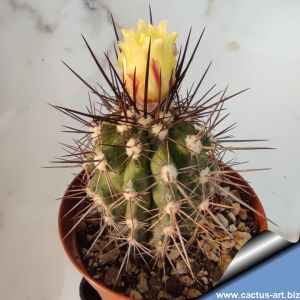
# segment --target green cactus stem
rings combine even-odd
[[[134,98],[130,96],[108,57],[107,58],[111,76],[106,74],[86,41],[89,50],[99,69],[112,90],[112,97],[105,91],[100,92],[89,84],[72,69],[68,67],[79,79],[85,83],[97,99],[90,106],[87,112],[81,112],[62,107],[54,107],[79,121],[85,129],[70,129],[71,132],[81,134],[75,144],[68,147],[68,155],[58,162],[83,167],[87,180],[83,182],[82,190],[86,193],[82,201],[86,204],[75,227],[82,219],[91,217],[99,219],[101,228],[92,247],[98,239],[106,237],[120,247],[128,247],[127,255],[122,265],[126,265],[129,255],[150,255],[156,261],[161,260],[165,262],[168,258],[171,248],[175,247],[192,274],[188,256],[189,245],[201,237],[216,241],[224,236],[231,237],[231,233],[217,216],[212,213],[211,208],[220,197],[228,198],[246,205],[225,187],[233,185],[239,188],[243,188],[232,181],[232,172],[224,169],[224,156],[227,151],[234,151],[235,147],[229,147],[225,144],[231,137],[229,133],[233,126],[218,131],[217,127],[226,117],[221,117],[224,103],[245,90],[226,97],[226,89],[212,94],[213,86],[202,97],[198,96],[199,88],[210,66],[206,70],[198,85],[194,88],[189,89],[185,96],[179,96],[180,87],[200,42],[202,34],[190,59],[186,63],[186,49],[179,58],[175,72],[175,81],[167,96],[159,101],[155,108],[151,111],[138,107]],[[147,63],[149,76],[150,61],[149,54]],[[145,97],[144,107],[147,107],[147,97]],[[96,106],[100,99],[100,106]]]

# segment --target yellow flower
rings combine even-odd
[[[121,72],[126,89],[132,98],[135,90],[136,103],[139,108],[143,108],[145,88],[145,81],[149,44],[151,39],[150,59],[147,101],[148,105],[147,110],[151,111],[157,106],[158,102],[166,97],[175,81],[175,76],[176,58],[177,52],[175,42],[177,35],[176,31],[167,35],[166,29],[167,21],[161,21],[156,27],[147,22],[140,19],[138,21],[136,30],[132,29],[122,29],[121,31],[125,41],[119,42],[119,46],[121,50],[118,59],[118,66]],[[136,72],[135,79],[135,87],[133,87],[134,79],[134,72]]]

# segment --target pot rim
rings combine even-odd
[[[88,281],[96,290],[101,290],[112,297],[124,300],[132,300],[132,298],[128,297],[123,294],[118,293],[107,287],[103,284],[99,282],[90,275],[85,268],[83,264],[77,247],[75,230],[69,235],[65,238],[65,233],[64,229],[66,225],[66,220],[70,218],[64,218],[65,212],[66,200],[71,187],[75,184],[79,177],[84,175],[84,169],[79,174],[74,177],[72,181],[68,186],[65,192],[61,203],[59,208],[58,219],[58,229],[61,242],[66,253],[69,259],[73,265]],[[251,206],[261,213],[263,216],[255,214],[255,218],[259,226],[259,233],[268,230],[267,220],[265,216],[265,212],[261,202],[257,195],[249,184],[239,173],[235,172],[234,175],[237,180],[243,181],[243,184],[245,184],[247,190],[251,193],[252,197],[252,201]],[[234,170],[230,167],[225,165],[223,168],[229,170]],[[74,247],[73,251],[71,251],[72,247]],[[76,256],[73,256],[75,252]]]
[[[102,289],[107,293],[113,296],[123,300],[131,300],[133,299],[121,294],[116,292],[111,289],[100,283],[96,280],[88,273],[83,264],[80,265],[79,261],[81,261],[79,253],[76,242],[75,231],[74,231],[67,237],[65,237],[65,233],[63,229],[65,225],[64,217],[65,213],[65,205],[66,197],[69,191],[71,186],[74,185],[78,178],[84,174],[84,169],[78,174],[76,175],[68,186],[63,196],[62,201],[59,208],[58,217],[58,228],[60,240],[62,244],[63,248],[69,259],[78,272],[82,274],[94,288],[98,288]],[[75,248],[76,257],[73,256],[71,249],[65,240],[69,240],[70,244]]]

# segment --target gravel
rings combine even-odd
[[[195,279],[191,276],[188,268],[174,245],[170,250],[169,259],[173,262],[174,270],[168,260],[164,266],[160,260],[152,267],[146,266],[151,264],[151,259],[144,258],[147,263],[142,259],[138,257],[130,257],[126,266],[122,271],[117,282],[117,277],[126,252],[126,248],[119,248],[105,237],[97,241],[89,253],[88,252],[94,240],[93,239],[99,230],[99,224],[94,221],[84,221],[79,224],[77,234],[77,238],[81,256],[86,268],[93,278],[118,292],[139,300],[143,299],[148,300],[154,300],[158,299],[165,300],[169,299],[182,300],[195,298],[208,292],[218,281],[227,268],[236,253],[257,231],[257,227],[254,222],[254,216],[252,212],[240,207],[240,204],[228,200],[220,199],[220,203],[224,205],[233,207],[220,210],[220,207],[212,207],[213,212],[224,226],[232,233],[232,238],[221,229],[219,225],[215,224],[207,224],[211,230],[217,231],[221,237],[217,244],[208,239],[204,239],[199,236],[197,241],[194,242],[189,250],[189,257],[192,271],[195,275]],[[203,220],[201,226],[206,225]],[[239,195],[236,191],[234,195]]]

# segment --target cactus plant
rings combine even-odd
[[[94,246],[98,239],[107,238],[118,247],[127,248],[120,271],[124,268],[131,255],[150,256],[154,265],[159,260],[165,263],[169,260],[170,249],[175,247],[192,275],[193,274],[189,259],[189,247],[201,237],[217,242],[225,237],[232,237],[231,233],[219,217],[213,213],[211,207],[223,205],[216,200],[221,197],[230,198],[258,214],[261,214],[226,188],[231,185],[243,190],[243,185],[232,181],[232,170],[227,168],[224,159],[225,152],[246,149],[266,149],[258,148],[225,146],[229,142],[243,142],[239,140],[232,140],[229,133],[233,125],[217,132],[217,127],[228,115],[222,116],[224,103],[246,90],[227,96],[227,88],[222,91],[214,92],[215,85],[199,96],[200,87],[212,63],[210,63],[196,85],[187,90],[186,95],[181,95],[182,82],[189,68],[203,36],[203,30],[189,59],[187,59],[187,51],[190,39],[190,31],[185,46],[178,52],[175,45],[176,33],[167,34],[165,21],[156,26],[139,19],[137,30],[123,30],[124,41],[120,41],[115,25],[116,36],[118,43],[115,48],[118,60],[117,68],[106,54],[109,72],[105,72],[85,38],[84,41],[93,59],[110,88],[110,93],[101,86],[97,89],[87,82],[70,67],[66,65],[89,89],[97,101],[91,101],[86,113],[59,106],[54,107],[79,121],[84,127],[79,129],[69,127],[68,131],[81,134],[75,145],[67,146],[68,154],[57,162],[83,167],[85,179],[82,183],[83,196],[79,197],[74,208],[82,206],[70,234],[83,219],[93,218],[99,221],[100,227],[89,250]]]

